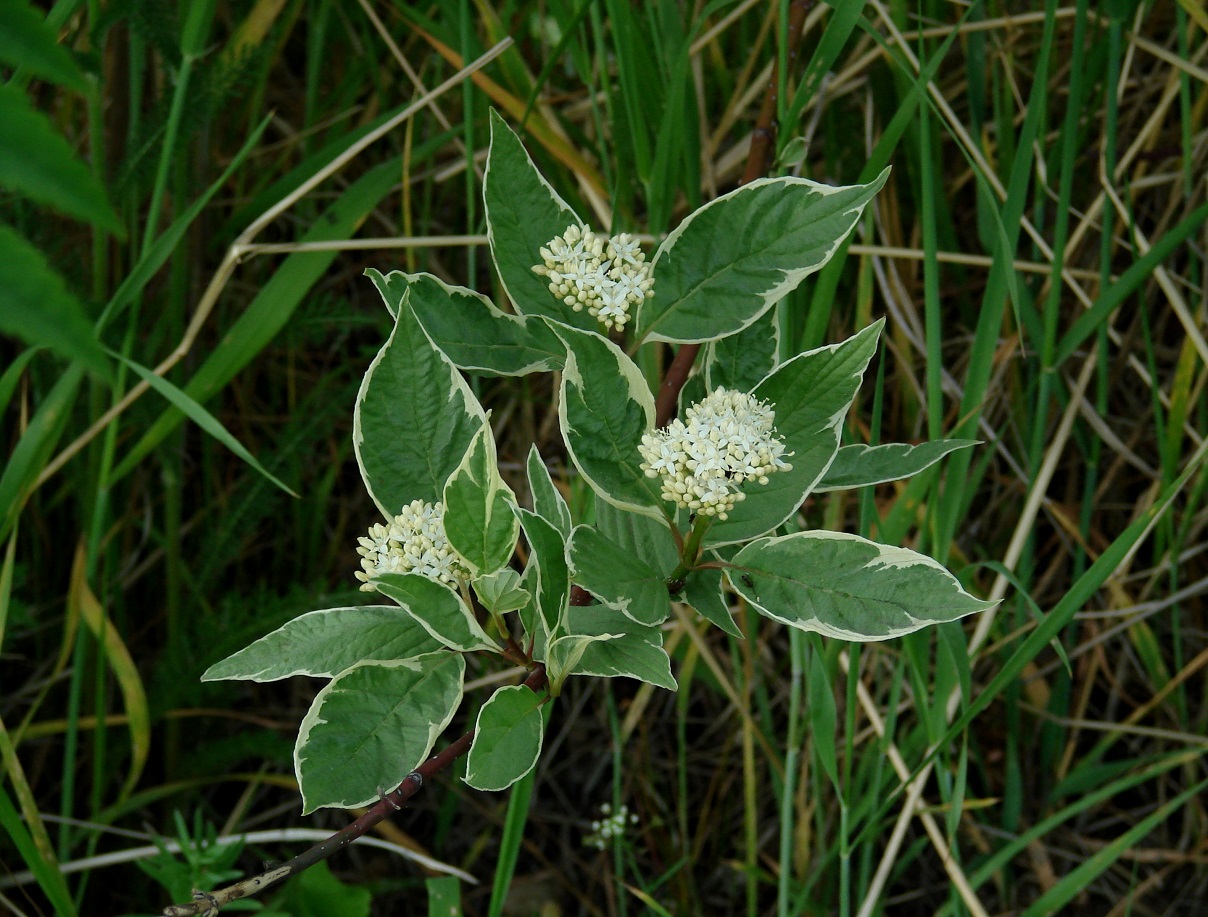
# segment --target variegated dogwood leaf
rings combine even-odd
[[[737,552],[727,575],[735,589],[760,613],[791,626],[840,639],[863,642],[885,640],[991,608],[997,603],[977,599],[964,590],[955,577],[934,559],[907,549],[883,545],[846,532],[812,531],[755,540]]]
[[[324,807],[357,807],[373,803],[383,791],[393,789],[427,757],[440,733],[448,725],[461,701],[465,664],[462,654],[441,651],[406,660],[361,662],[337,676],[317,694],[300,727],[294,754],[295,769],[304,804],[303,815]]]

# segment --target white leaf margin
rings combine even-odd
[[[520,529],[519,522],[510,508],[517,504],[516,495],[503,479],[498,470],[497,448],[490,424],[488,411],[486,415],[487,420],[471,442],[459,464],[450,475],[442,492],[442,499],[447,513],[449,502],[445,495],[458,475],[465,474],[473,483],[482,487],[486,497],[485,516],[488,526],[494,515],[496,497],[501,493],[509,506],[508,514],[513,523],[511,539],[514,552]],[[480,481],[471,465],[480,437],[484,442],[487,482]],[[474,578],[497,572],[493,570],[484,571],[458,551],[450,540],[449,546]]]
[[[543,320],[542,316],[537,314],[512,313],[506,312],[499,308],[492,299],[473,289],[448,283],[439,277],[427,272],[410,273],[396,270],[384,276],[386,280],[397,273],[405,279],[409,287],[419,281],[428,280],[433,282],[451,297],[462,296],[479,300],[486,308],[492,319],[509,323],[516,326],[527,335],[529,323]],[[545,360],[540,360],[523,366],[517,370],[502,374],[496,367],[467,364],[459,367],[469,372],[479,371],[509,376],[520,376],[532,373],[555,371],[560,368]],[[424,323],[416,316],[418,322],[422,328]]]
[[[497,792],[504,790],[527,775],[538,762],[543,746],[544,726],[539,695],[537,705],[525,717],[536,713],[538,721],[541,725],[538,727],[536,748],[532,760],[513,780],[501,786],[485,785],[471,769],[474,763],[473,746],[467,756],[466,772],[463,779],[469,786],[480,791]],[[501,687],[482,706],[475,721],[475,740],[481,732],[483,714],[501,695],[524,691],[537,695],[524,684]]]
[[[265,676],[268,666],[254,670],[250,666],[238,674],[210,675],[215,669],[241,656],[255,657],[254,648],[266,645],[270,646],[285,638],[290,630],[302,629],[324,618],[343,613],[380,613],[383,617],[392,616],[400,612],[407,623],[420,625],[408,611],[396,605],[346,606],[314,610],[295,617],[234,653],[227,656],[207,668],[200,678],[201,682],[232,681],[249,681],[265,683],[299,675],[331,678],[346,669],[330,670],[314,666],[301,665],[283,673]],[[386,627],[404,622],[400,619],[393,622],[385,620],[379,626]],[[423,655],[436,650],[434,645],[414,655]],[[431,639],[435,639],[424,627],[424,633]]]
[[[814,489],[815,493],[839,491],[891,482],[913,476],[934,465],[954,452],[981,444],[980,440],[949,439],[932,441],[915,445],[903,443],[890,443],[877,445],[857,444],[841,447],[832,463]],[[857,482],[828,485],[826,480],[839,462],[846,457],[859,459],[871,453],[893,456],[889,461],[908,462],[917,451],[932,449],[936,452],[923,463],[892,474],[875,475],[870,479]]]
[[[486,163],[483,174],[483,199],[488,243],[494,262],[496,248],[495,233],[485,190],[489,180],[492,162],[490,151],[494,143],[497,126],[509,132],[520,148],[529,166],[556,206],[569,217],[567,226],[574,225],[584,229],[587,225],[567,202],[561,197],[536,166],[524,144],[502,117],[492,109],[489,128],[490,134]],[[507,284],[501,273],[496,270],[496,274],[510,300],[515,303],[518,310],[522,310],[519,300],[508,288]],[[524,316],[541,317],[542,313],[525,313],[521,311]],[[539,252],[534,252],[534,265],[540,262]]]
[[[370,484],[360,451],[364,441],[360,408],[368,390],[373,375],[384,359],[395,338],[401,321],[407,320],[403,313],[404,308],[437,355],[439,360],[447,366],[453,383],[448,404],[453,405],[459,393],[462,397],[464,405],[461,409],[466,416],[478,420],[480,424],[487,424],[487,415],[457,367],[431,338],[409,307],[410,290],[408,288],[399,304],[399,313],[389,336],[371,362],[363,378],[356,397],[353,421],[353,447],[360,475],[371,498],[385,519],[392,520],[402,507],[389,509],[381,503]],[[446,478],[440,488],[442,494]]]
[[[769,395],[760,392],[767,382],[779,373],[796,362],[825,353],[834,354],[844,347],[859,347],[865,337],[873,337],[870,354],[858,372],[851,372],[848,377],[857,379],[854,396],[836,409],[828,418],[822,430],[834,440],[834,451],[830,460],[813,481],[809,483],[782,516],[762,532],[772,531],[796,516],[804,500],[816,490],[818,483],[823,480],[838,453],[842,423],[858,397],[861,384],[878,346],[885,324],[885,318],[881,317],[845,340],[824,345],[798,354],[778,366],[766,375],[751,391],[756,398],[770,399]],[[725,533],[730,520],[715,523],[706,536],[705,544],[711,548],[747,542],[754,536],[745,533],[737,537],[727,537]],[[774,414],[777,408],[776,402],[770,402]],[[742,519],[740,511],[730,514]]]
[[[651,273],[657,284],[659,260],[669,256],[678,240],[697,217],[712,207],[751,190],[771,184],[806,186],[826,196],[860,187],[870,189],[873,195],[882,188],[887,180],[892,167],[886,167],[877,177],[865,185],[845,186],[829,185],[794,176],[770,177],[758,179],[743,185],[707,203],[684,219],[661,243],[651,263]],[[780,269],[783,275],[781,282],[759,293],[765,304],[726,336],[740,332],[752,324],[785,295],[794,289],[807,277],[823,268],[834,256],[857,223],[860,215],[868,201],[843,211],[843,215],[856,213],[849,228],[840,234],[818,262],[801,268]],[[643,302],[634,323],[642,342],[654,341],[703,344],[715,339],[711,337],[689,338],[663,336],[646,326],[642,314],[647,304]],[[673,305],[659,314],[658,322],[673,309]]]
[[[571,443],[569,433],[571,426],[567,413],[564,392],[568,385],[573,384],[580,388],[585,388],[576,355],[565,335],[568,331],[574,334],[593,335],[605,344],[608,352],[616,362],[618,373],[626,382],[631,400],[635,401],[644,414],[646,430],[654,430],[655,402],[645,379],[636,365],[616,344],[600,335],[567,326],[546,318],[553,332],[567,345],[567,358],[563,373],[558,408],[559,422],[567,450],[580,474],[598,496],[617,508],[667,522],[667,516],[661,506],[628,502],[612,495],[582,467]]]
[[[440,734],[445,730],[461,705],[464,694],[465,661],[463,656],[442,651],[406,660],[367,661],[352,667],[333,679],[317,693],[300,725],[293,753],[294,772],[301,793],[304,786],[302,771],[305,759],[302,753],[308,743],[311,731],[318,725],[327,723],[320,714],[323,703],[338,685],[342,676],[365,666],[376,666],[386,668],[403,668],[413,671],[422,671],[424,659],[433,656],[452,656],[459,671],[457,698],[442,721],[429,723],[428,736],[424,750],[414,763],[401,769],[399,783],[426,759]],[[303,814],[309,814],[320,808],[354,808],[363,807],[377,801],[379,797],[375,794],[358,801],[311,805],[303,792]]]
[[[807,626],[800,619],[789,619],[768,609],[753,594],[754,590],[742,582],[742,550],[731,561],[736,567],[726,570],[727,577],[736,591],[763,615],[791,627],[814,632],[837,639],[855,642],[880,642],[915,632],[927,627],[960,619],[969,615],[991,609],[1000,603],[978,599],[966,591],[954,575],[935,559],[903,547],[885,545],[850,533],[818,530],[755,539],[745,547],[750,548],[769,542],[783,543],[791,539],[828,540],[855,542],[876,548],[877,556],[861,568],[868,570],[925,566],[939,574],[962,596],[966,597],[972,604],[970,608],[950,618],[930,620],[916,618],[904,612],[913,624],[900,628],[891,628],[889,633],[870,636],[861,633],[833,627],[814,617]]]

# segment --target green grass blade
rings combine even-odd
[[[832,70],[862,16],[867,0],[851,0],[851,2],[836,4],[810,59],[805,68],[796,91],[781,121],[785,124],[797,124],[806,103],[817,91],[824,76]],[[792,138],[787,131],[780,139],[782,146]]]
[[[255,148],[273,116],[268,114],[257,126],[223,172],[153,243],[142,250],[138,261],[110,299],[96,324],[98,333],[106,327],[109,321],[118,316],[143,289],[173,253],[177,251],[186,233],[213,198]]]
[[[1123,834],[1094,853],[1073,870],[1064,876],[1049,890],[1022,912],[1021,917],[1037,917],[1060,913],[1063,907],[1085,890],[1087,885],[1116,862],[1121,855],[1173,815],[1186,803],[1194,799],[1208,787],[1208,778],[1191,787],[1154,811]]]
[[[93,593],[87,578],[85,558],[81,547],[73,568],[71,588],[68,599],[70,613],[82,620],[97,641],[99,661],[110,670],[119,687],[130,735],[130,756],[124,767],[125,777],[121,791],[123,796],[129,795],[136,785],[148,758],[151,745],[151,714],[146,691],[141,674],[120,632],[101,603]],[[99,717],[104,717],[101,709]]]
[[[214,395],[259,353],[283,327],[313,286],[336,258],[337,252],[299,252],[288,256],[192,378],[181,390],[201,404]],[[367,172],[351,185],[300,241],[307,242],[347,238],[397,180],[398,163],[388,161]],[[175,409],[163,415],[140,439],[113,472],[111,482],[117,481],[139,464],[185,417]]]
[[[969,702],[966,708],[954,721],[947,731],[915,769],[916,774],[961,735],[969,726],[1009,685],[1013,684],[1030,662],[1055,638],[1113,574],[1122,567],[1130,554],[1136,550],[1182,491],[1208,455],[1208,441],[1205,441],[1188,462],[1180,476],[1164,489],[1160,497],[1116,538],[1058,602],[1044,619],[1025,639],[989,682]]]
[[[115,358],[120,360],[206,433],[225,446],[260,474],[279,488],[294,497],[299,496],[291,488],[264,468],[260,463],[222,424],[217,418],[187,394],[167,380],[132,360],[110,351]]]
[[[0,376],[0,416],[6,410],[28,365],[42,348],[32,347],[23,351],[16,357]]]
[[[1071,356],[1103,323],[1114,309],[1151,277],[1153,270],[1198,231],[1208,219],[1208,203],[1204,203],[1191,212],[1153,244],[1149,251],[1130,265],[1121,276],[1098,297],[1092,306],[1075,321],[1058,344],[1054,362],[1059,365]]]
[[[805,668],[816,654],[809,654],[805,634],[795,628],[790,630],[790,670],[788,719],[786,737],[785,777],[782,785],[779,813],[779,825],[780,837],[778,853],[777,914],[781,917],[789,917],[792,887],[794,838],[796,837],[795,798],[803,722],[801,711]],[[815,711],[810,707],[811,718]]]
[[[12,452],[0,476],[0,538],[6,537],[11,531],[37,477],[48,460],[70,417],[70,407],[75,399],[84,372],[81,364],[71,364],[44,400]]]
[[[16,553],[16,539],[15,534],[7,542],[2,563],[0,563],[0,648],[3,647],[5,632],[12,598],[13,575]]]
[[[76,909],[54,854],[50,839],[39,816],[37,806],[4,724],[0,720],[0,759],[3,763],[5,772],[17,795],[21,811],[17,810],[4,788],[0,784],[0,825],[9,835],[43,891],[50,900],[58,917],[74,917]]]
[[[971,886],[976,889],[999,873],[1017,856],[1056,828],[1083,812],[1090,810],[1117,797],[1144,782],[1158,777],[1176,767],[1192,764],[1204,755],[1203,749],[1173,753],[1135,772],[1131,771],[1123,776],[1094,790],[1083,793],[1071,804],[1037,822],[988,857],[969,877]]]

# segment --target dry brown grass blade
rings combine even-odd
[[[603,198],[607,200],[607,190],[599,171],[559,136],[551,126],[539,118],[531,114],[525,126],[529,134],[554,157]],[[484,74],[476,72],[472,77],[474,83],[517,122],[523,117],[525,110],[524,102]],[[439,40],[418,26],[412,26],[415,32],[430,44],[432,48],[454,67],[462,67],[462,56]]]

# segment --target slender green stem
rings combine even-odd
[[[711,525],[713,516],[696,515],[693,520],[692,525],[682,547],[680,562],[668,578],[670,582],[679,582],[692,570],[697,568],[703,539]]]

